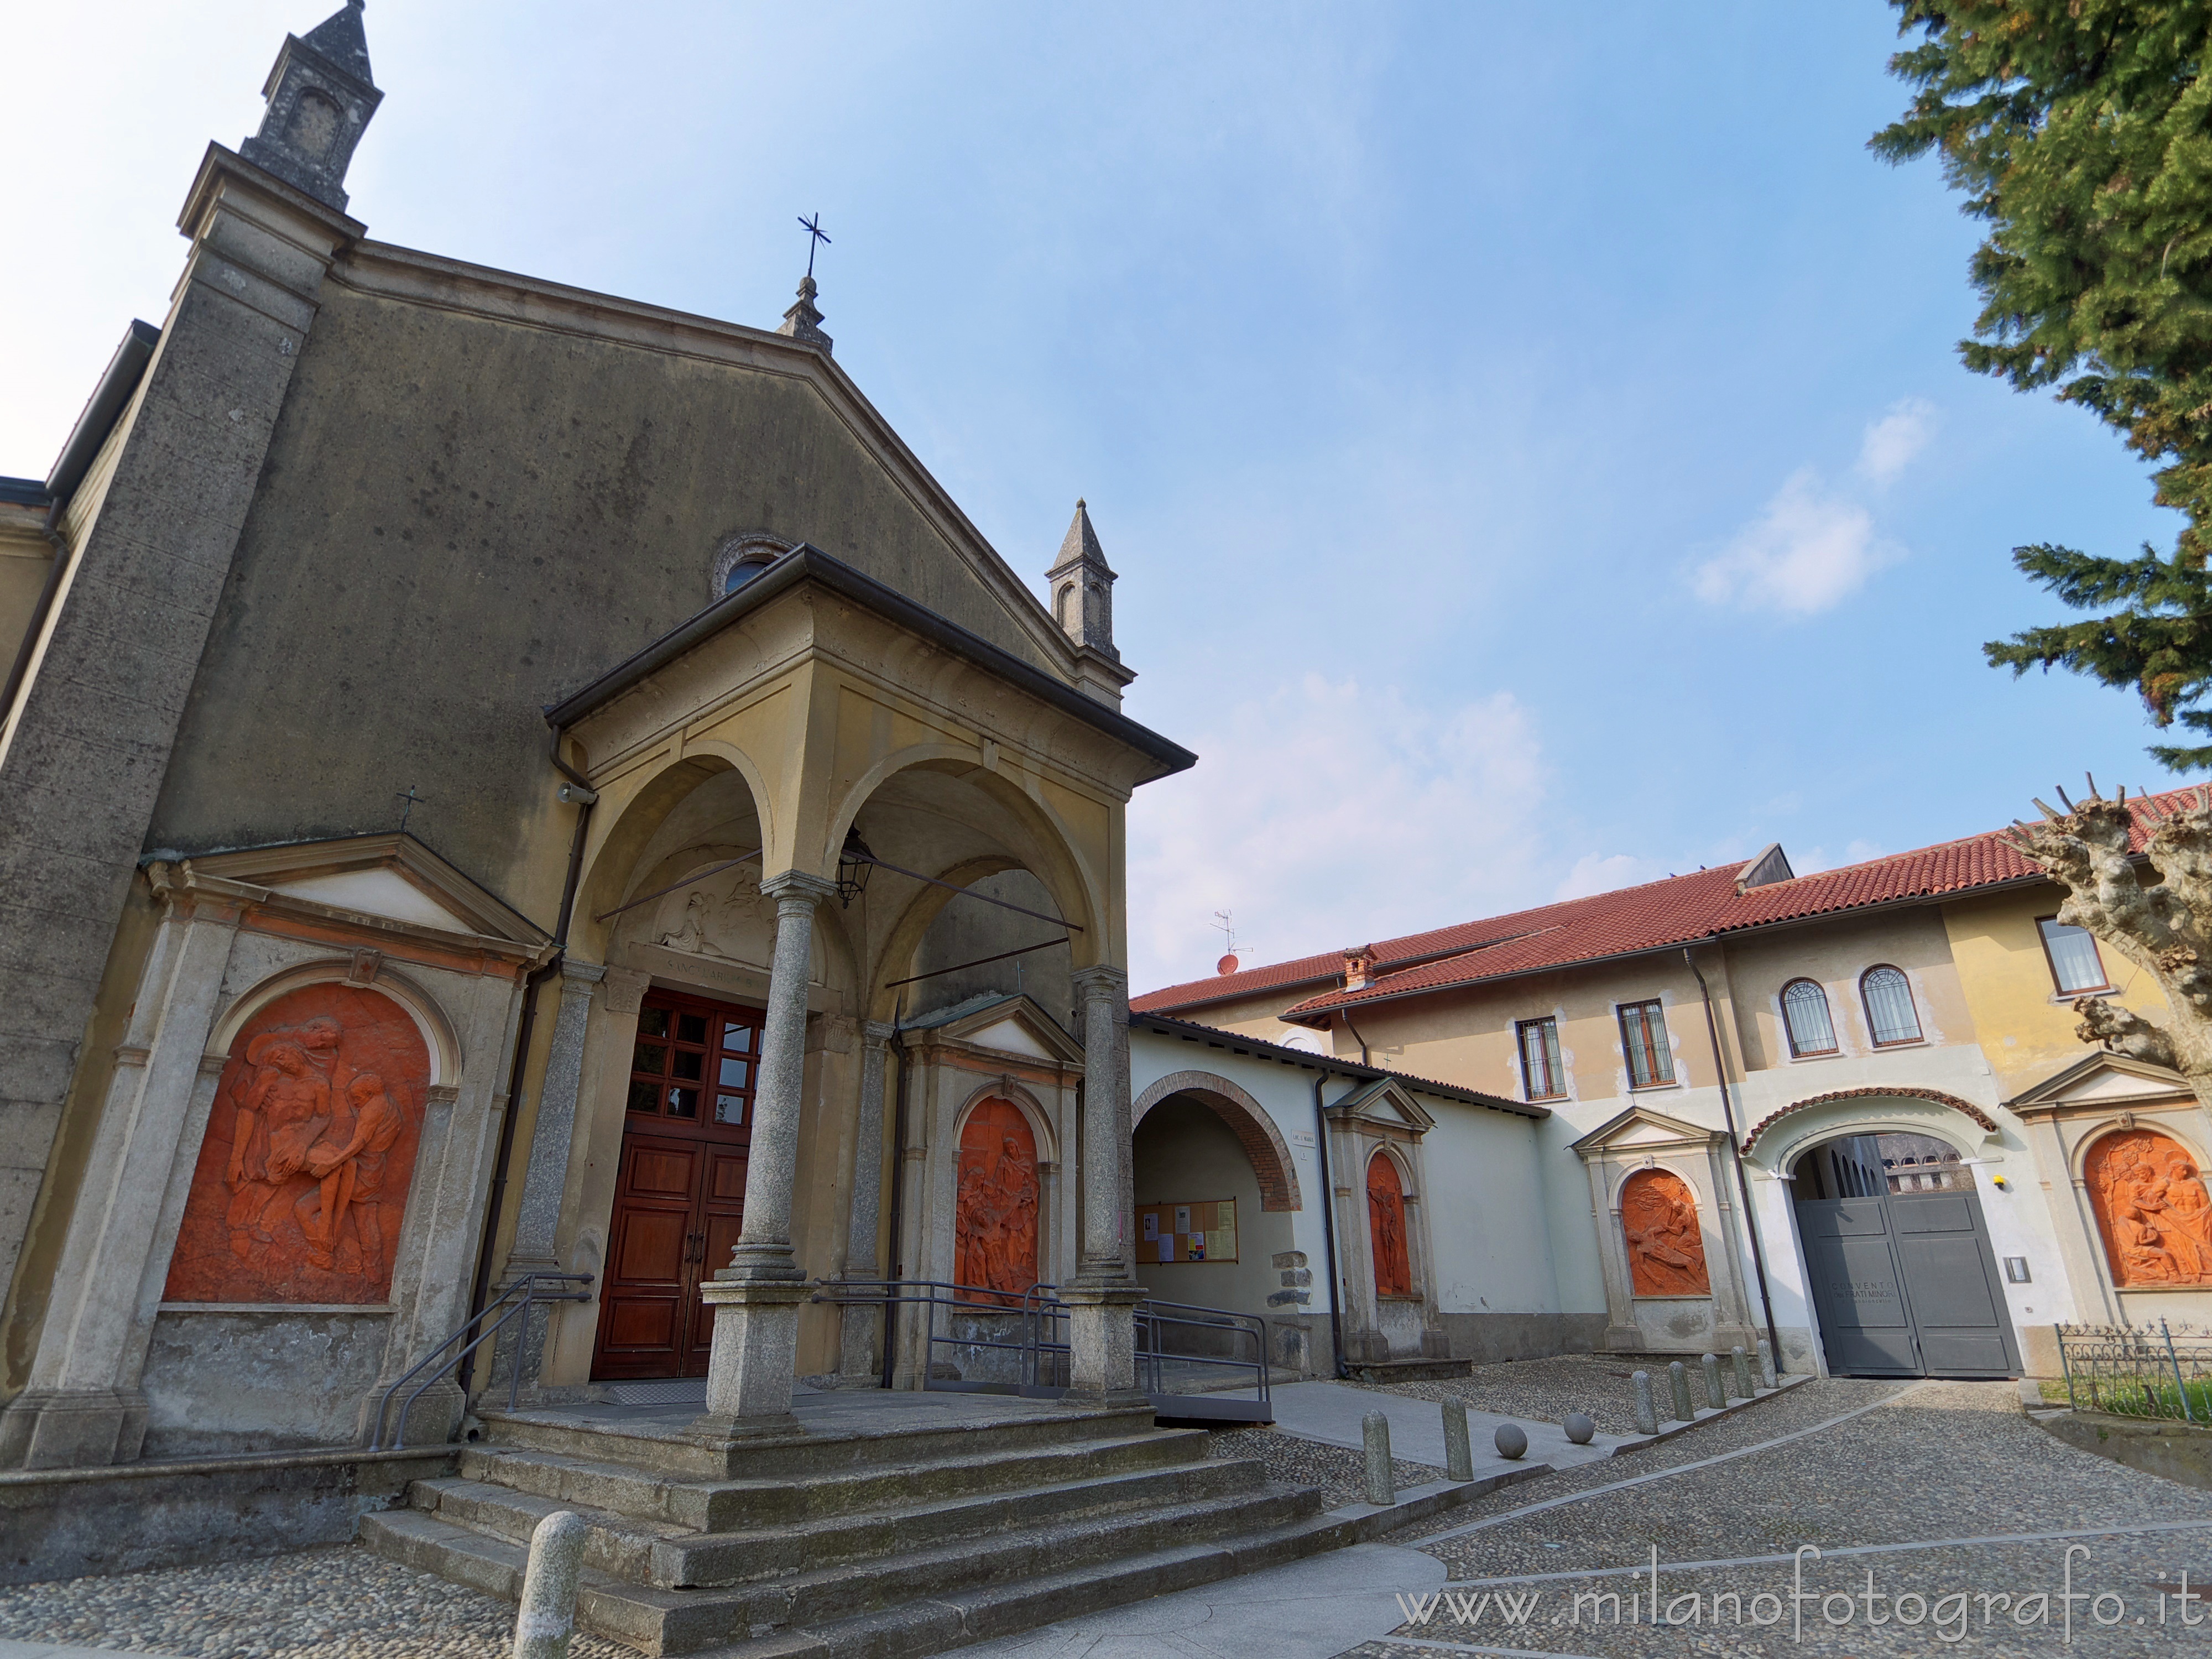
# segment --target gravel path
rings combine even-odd
[[[1526,1420],[1560,1422],[1567,1413],[1579,1408],[1591,1416],[1602,1432],[1635,1434],[1632,1372],[1638,1368],[1650,1371],[1661,1416],[1668,1414],[1665,1365],[1594,1355],[1565,1355],[1553,1358],[1507,1362],[1476,1367],[1468,1377],[1382,1384],[1352,1384],[1375,1391],[1441,1402],[1458,1398],[1474,1409]]]
[[[390,1562],[353,1545],[222,1564],[0,1588],[0,1638],[207,1659],[503,1659],[511,1653],[514,1607]],[[639,1659],[632,1649],[580,1635],[570,1643],[571,1659]]]
[[[2185,1630],[2179,1587],[2212,1587],[2212,1494],[2140,1474],[2059,1443],[2021,1414],[2012,1383],[1888,1383],[1831,1379],[1666,1444],[1494,1495],[1416,1543],[1492,1601],[1470,1626],[1443,1604],[1427,1624],[1396,1632],[1427,1642],[1631,1659],[1649,1656],[1916,1653],[2149,1655],[2212,1642],[2212,1620],[2202,1602],[2187,1608],[2203,1627]],[[1871,1403],[1863,1414],[1790,1443],[1702,1468],[1682,1466],[1774,1438]],[[1792,1613],[1793,1553],[1799,1546],[1875,1551],[1806,1563],[1802,1584],[1811,1598]],[[1358,1659],[1433,1659],[1439,1648],[1389,1639],[1352,1650]],[[1664,1604],[1684,1623],[1652,1626],[1648,1562],[1656,1547],[1663,1566]],[[1668,1478],[1540,1510],[1534,1506],[1663,1468]],[[1526,1623],[1510,1626],[1495,1608],[1498,1591],[1535,1598]],[[2075,1592],[2069,1644],[2061,1602],[2071,1543]],[[2009,1534],[2092,1533],[2090,1536],[2000,1542]],[[2112,1526],[2164,1527],[2167,1530],[2094,1535]],[[1626,1598],[1639,1590],[1646,1599],[1631,1625]],[[1471,1519],[1496,1522],[1452,1538]]]

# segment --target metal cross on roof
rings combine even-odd
[[[820,228],[818,210],[811,220],[805,216],[799,217],[798,222],[810,234],[809,257],[806,276],[811,277],[815,253],[819,245],[829,243],[832,240]]]
[[[404,833],[407,830],[410,817],[414,805],[425,803],[427,799],[417,793],[415,786],[410,783],[409,790],[403,794],[395,792],[394,798],[402,799],[407,803],[403,811],[399,825],[400,831]]]

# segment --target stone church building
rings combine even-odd
[[[1073,1399],[1124,1397],[1131,1382],[1124,821],[1131,792],[1194,757],[1123,714],[1107,562],[1081,503],[1057,556],[1028,556],[1050,604],[980,533],[836,363],[811,276],[778,329],[717,321],[376,242],[349,210],[347,166],[379,103],[356,0],[279,56],[262,130],[236,150],[212,143],[182,200],[183,270],[166,317],[131,326],[50,475],[0,486],[0,661],[11,658],[0,747],[0,1281],[7,1285],[0,1467],[76,1468],[365,1441],[373,1400],[480,1308],[526,1281],[571,1296],[502,1352],[543,1401],[602,1382],[706,1377],[707,1429],[732,1441],[788,1427],[795,1378],[914,1380],[864,1288],[887,1277],[1064,1287]],[[984,1032],[925,1043],[909,1034],[981,983],[962,963],[1023,952],[1025,994]],[[464,1411],[455,1377],[434,1373],[407,1432],[442,1442]]]

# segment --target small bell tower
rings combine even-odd
[[[352,154],[383,95],[373,82],[362,21],[363,0],[348,0],[343,8],[303,37],[289,34],[263,90],[267,106],[261,129],[240,146],[244,158],[336,210],[344,211],[349,198],[343,183]]]
[[[1122,689],[1136,675],[1123,665],[1113,639],[1112,588],[1117,575],[1108,565],[1084,501],[1080,499],[1056,560],[1046,576],[1053,618],[1078,648],[1077,676],[1079,687],[1101,702],[1119,707]]]

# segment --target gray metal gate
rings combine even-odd
[[[1812,1296],[1831,1370],[1845,1375],[2007,1377],[2019,1373],[2017,1348],[1971,1170],[1953,1147],[1934,1138],[1902,1133],[1845,1136],[1808,1152],[1794,1166],[1793,1193]]]

